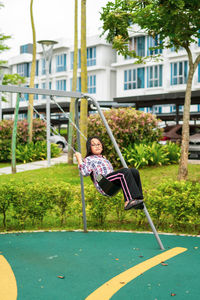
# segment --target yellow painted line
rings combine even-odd
[[[15,277],[13,272],[12,269],[7,261],[4,257],[5,256],[0,255],[0,299],[5,300],[16,300],[17,298],[17,286]]]
[[[121,273],[115,277],[105,283],[96,290],[85,299],[86,300],[107,300],[111,298],[117,291],[126,285],[126,284],[134,279],[146,271],[159,264],[162,262],[167,260],[173,257],[186,251],[187,251],[187,248],[177,247],[172,249],[171,249],[162,253],[143,262]]]

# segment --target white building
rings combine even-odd
[[[176,93],[185,92],[188,73],[188,57],[185,49],[181,49],[176,53],[174,48],[161,50],[155,50],[153,51],[149,48],[157,46],[158,41],[140,31],[140,33],[134,35],[130,40],[129,46],[131,50],[135,50],[138,56],[143,56],[141,57],[149,56],[158,57],[157,60],[151,58],[147,59],[145,64],[134,64],[136,59],[128,57],[124,58],[121,54],[117,56],[117,61],[111,65],[116,69],[116,96],[115,101],[121,100],[121,102],[134,102],[136,98],[143,99],[148,96],[159,95],[169,95],[171,93]],[[159,101],[157,101],[155,96],[155,102],[153,107],[144,108],[145,111],[152,111],[157,114],[160,113],[169,113],[176,112],[176,105],[163,104],[159,105]],[[194,75],[192,91],[196,91],[200,90],[200,65],[199,65]],[[200,54],[200,38],[196,44],[191,45],[191,49],[194,59]],[[191,111],[200,112],[200,96],[198,103],[199,104],[191,105]],[[183,106],[179,106],[179,111],[183,111]],[[167,102],[167,96],[166,98],[166,104]]]
[[[87,61],[88,83],[88,93],[91,93],[99,101],[116,101],[120,100],[127,103],[132,102],[138,97],[141,99],[151,95],[152,99],[159,95],[166,99],[166,105],[165,101],[159,104],[159,100],[155,101],[154,105],[144,108],[139,108],[148,111],[152,111],[157,114],[172,113],[176,112],[177,107],[172,104],[168,104],[167,95],[184,93],[186,89],[186,84],[188,73],[188,58],[185,50],[181,49],[177,52],[172,49],[156,50],[152,51],[151,48],[157,44],[158,40],[141,33],[135,34],[130,40],[130,47],[136,51],[139,56],[159,56],[158,60],[148,59],[145,64],[134,64],[135,59],[129,57],[125,58],[115,52],[110,45],[102,38],[95,36],[87,38]],[[61,39],[54,47],[52,60],[50,70],[50,88],[53,90],[61,90],[72,91],[73,63],[73,42]],[[20,47],[20,54],[10,59],[9,63],[12,73],[16,73],[27,77],[27,87],[29,82],[32,57],[32,45],[28,44]],[[45,88],[45,82],[46,78],[45,71],[45,62],[43,57],[42,48],[38,45],[35,85],[36,88]],[[192,91],[200,91],[200,67],[199,65],[194,75]],[[80,56],[80,45],[79,43],[77,85],[77,91],[81,91]],[[195,58],[200,52],[200,39],[194,44],[190,47]],[[200,98],[196,100],[195,105],[191,105],[191,112],[200,112]],[[41,104],[46,102],[45,97],[36,95],[34,104]],[[6,106],[15,106],[15,98]],[[28,104],[21,100],[21,107]],[[179,104],[179,111],[183,111],[183,106]],[[67,99],[58,99],[61,101]],[[26,100],[29,97],[25,96]]]
[[[106,101],[111,101],[116,95],[116,70],[111,66],[116,60],[116,53],[108,43],[104,39],[97,36],[87,38],[87,64],[88,86],[88,93],[94,96],[97,100]],[[74,54],[72,41],[60,39],[53,49],[53,54],[50,69],[49,80],[50,78],[49,89],[56,90],[72,91],[73,63],[73,56]],[[20,55],[13,57],[9,60],[9,65],[12,73],[16,73],[27,78],[26,86],[29,85],[32,55],[32,44],[28,44],[20,47]],[[35,87],[38,88],[45,88],[46,77],[45,72],[45,62],[43,55],[42,47],[38,45],[36,68]],[[77,88],[77,91],[81,91],[81,68],[80,46],[79,44],[78,57]],[[35,95],[34,101],[34,105],[42,104],[45,103],[45,96],[41,96]],[[3,107],[14,107],[15,105],[16,97],[12,95],[9,103],[5,103]],[[24,106],[27,105],[28,95],[24,95],[24,99],[21,99],[20,106]],[[59,97],[59,101],[66,101],[66,100]]]

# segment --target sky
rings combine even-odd
[[[33,10],[36,33],[36,40],[48,39],[55,40],[60,38],[73,39],[74,23],[74,0],[33,0]],[[0,32],[6,35],[12,35],[11,39],[6,41],[6,43],[11,49],[0,54],[0,60],[6,60],[13,56],[18,55],[20,45],[32,43],[32,33],[30,17],[30,0],[0,0],[4,5],[4,7],[0,9]],[[91,36],[92,35],[100,34],[102,24],[100,20],[100,12],[102,7],[105,6],[108,0],[87,0],[86,15],[87,13],[87,35]],[[79,12],[78,23],[79,21],[79,31],[80,33],[81,0],[78,0]]]

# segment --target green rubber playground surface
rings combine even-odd
[[[188,248],[183,252],[151,268],[126,284],[120,280],[121,287],[110,299],[117,300],[122,299],[131,300],[135,299],[140,300],[189,299],[200,300],[200,238],[198,237],[167,235],[159,235],[166,250],[161,251],[153,234],[143,233],[119,232],[91,232],[87,233],[77,232],[33,232],[35,233],[0,234],[0,253],[7,261],[10,265],[16,278],[17,288],[18,300],[78,300],[85,299],[97,289],[112,278],[129,269],[158,255],[175,247],[179,247]],[[100,298],[92,298],[95,300],[102,299],[100,300],[108,299],[101,296]],[[3,275],[0,268],[0,278]]]

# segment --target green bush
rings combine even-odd
[[[26,185],[22,182],[16,186],[13,181],[0,185],[0,213],[3,217],[2,221],[3,228],[9,228],[7,224],[12,220],[12,229],[18,229],[37,224],[43,225],[43,221],[45,217],[58,218],[61,226],[62,227],[67,225],[68,220],[72,220],[72,227],[76,228],[78,218],[80,227],[82,227],[82,206],[80,186],[72,186],[66,183],[60,183],[50,184],[47,180],[43,179],[40,183],[33,184],[30,182]],[[144,199],[150,215],[157,229],[169,232],[178,232],[197,233],[200,229],[200,182],[166,180],[150,189],[144,186]],[[114,224],[125,224],[129,222],[133,223],[133,228],[138,230],[151,230],[143,212],[144,211],[136,210],[125,211],[123,196],[121,192],[113,197],[106,197],[97,192],[96,189],[90,185],[85,185],[85,199],[87,220],[90,227],[105,228],[110,221]]]
[[[41,148],[45,146],[44,142],[40,144],[38,142],[46,141],[46,125],[42,120],[38,119],[33,119],[33,141],[30,145],[26,145],[28,138],[28,125],[27,120],[18,121],[17,132],[17,139],[16,143],[17,151],[16,149],[17,157],[17,161],[32,161],[40,159],[41,155],[38,156],[37,153],[38,150],[40,154],[44,152]],[[12,136],[13,120],[4,120],[0,122],[0,161],[9,161],[11,158],[11,146]],[[33,149],[33,153],[32,157],[30,153]],[[42,154],[42,155],[45,159],[45,154]],[[33,146],[34,143],[37,146]],[[24,158],[22,157],[24,152]],[[38,158],[35,158],[36,155]],[[53,148],[53,152],[55,152],[54,150]]]
[[[33,122],[33,142],[42,141],[46,139],[46,123],[43,121],[39,119],[34,119]],[[17,122],[17,143],[22,144],[26,144],[28,140],[28,124],[27,120],[22,120]],[[12,136],[13,120],[4,120],[0,122],[0,140],[4,140],[6,139],[11,140]]]
[[[162,133],[162,129],[157,127],[158,121],[154,115],[133,109],[134,108],[121,108],[117,109],[112,109],[103,113],[110,127],[115,138],[117,143],[121,149],[133,144],[142,142],[145,143],[149,143],[154,141],[158,141],[161,137]],[[88,121],[88,136],[92,136],[95,135],[100,136],[104,144],[105,156],[112,162],[114,166],[119,166],[119,161],[117,160],[117,156],[111,141],[108,135],[105,127],[98,113],[89,116]]]
[[[19,162],[27,163],[28,162],[40,160],[43,160],[47,158],[47,146],[46,141],[39,141],[34,144],[33,142],[25,145],[17,145],[16,150],[16,161]],[[55,144],[51,144],[51,157],[55,157],[59,155],[61,153],[61,149]]]
[[[166,145],[162,145],[156,142],[152,142],[154,143],[144,144],[138,144],[130,145],[127,147],[122,149],[122,154],[127,162],[128,166],[132,166],[136,168],[138,168],[150,165],[163,165],[175,163],[178,163],[180,156],[180,148],[181,147],[176,144],[170,142]]]
[[[148,208],[149,212],[157,226],[161,226],[161,229],[166,228],[172,229],[178,231],[182,231],[180,229],[195,230],[198,225],[200,229],[200,221],[199,217],[200,213],[200,183],[196,182],[184,181],[173,181],[167,180],[152,189],[145,192],[145,198]]]
[[[7,227],[6,226],[6,222],[7,212],[9,210],[10,206],[13,201],[15,193],[16,192],[15,187],[12,183],[13,182],[7,182],[9,183],[4,183],[0,185],[0,212],[3,216],[3,228]]]
[[[0,162],[5,162],[10,160],[11,156],[11,140],[7,139],[0,139]]]

